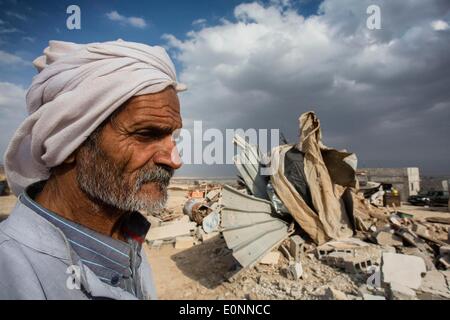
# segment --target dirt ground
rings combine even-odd
[[[228,281],[230,275],[236,274],[237,263],[232,256],[221,236],[217,237],[201,244],[185,250],[176,250],[172,244],[166,244],[157,250],[147,246],[147,254],[152,267],[158,293],[159,299],[307,299],[311,300],[337,298],[331,296],[329,288],[338,290],[344,293],[348,299],[358,299],[359,289],[366,284],[368,275],[363,274],[348,274],[341,270],[325,264],[318,260],[312,252],[304,254],[301,260],[304,273],[304,277],[296,281],[287,279],[281,270],[288,265],[288,260],[282,256],[278,265],[265,265],[259,264],[240,273],[233,282]],[[450,213],[444,207],[428,208],[404,205],[398,209],[405,213],[409,213],[419,220],[429,217],[448,217]],[[177,190],[170,189],[168,208],[181,213],[183,204],[186,200],[186,190],[182,187]]]

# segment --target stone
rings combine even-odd
[[[414,290],[404,285],[395,282],[391,282],[389,285],[388,291],[388,295],[391,300],[414,300],[417,298]]]
[[[301,278],[303,274],[303,269],[301,264],[300,262],[296,262],[290,264],[287,269],[288,269],[288,274],[290,275],[287,277],[292,279],[293,280],[297,280]]]
[[[325,299],[332,300],[348,300],[348,298],[346,294],[341,291],[338,290],[331,287],[327,287],[325,293]]]
[[[374,295],[366,293],[364,293],[362,297],[364,301],[365,300],[385,300],[387,299],[383,296]]]
[[[425,262],[427,271],[436,270],[432,257],[428,254],[421,251],[419,248],[415,247],[403,247],[402,249],[402,253],[408,255],[416,256],[422,258]]]
[[[300,299],[302,298],[302,294],[301,289],[300,289],[297,287],[293,287],[292,289],[291,287],[290,294],[289,292],[290,296],[291,296],[295,299]]]
[[[276,251],[272,251],[268,253],[260,260],[261,265],[262,264],[269,265],[273,265],[277,264],[280,258],[280,252]]]
[[[428,271],[422,279],[422,283],[420,287],[417,291],[417,295],[419,299],[428,300],[435,300],[450,299],[450,290],[447,284],[446,278],[444,273],[437,270]]]
[[[170,240],[180,236],[185,236],[190,235],[192,229],[194,231],[197,225],[195,222],[184,223],[175,221],[163,226],[153,227],[150,228],[146,236],[146,240],[150,242],[156,240]]]
[[[386,231],[379,231],[375,237],[375,238],[378,244],[384,246],[402,246],[403,244],[402,238],[390,232]]]
[[[421,224],[415,223],[413,226],[412,230],[417,234],[419,235],[423,235],[429,237],[430,237],[430,234],[427,227]]]
[[[301,253],[302,245],[303,245],[305,241],[298,235],[290,236],[289,251],[291,255],[294,259],[295,261],[299,261]]]
[[[387,284],[395,282],[400,285],[413,289],[418,289],[422,282],[422,273],[426,273],[426,266],[424,260],[419,257],[386,252],[382,254],[381,275],[383,283]]]
[[[190,236],[183,236],[181,237],[177,237],[175,240],[175,249],[186,249],[191,248],[194,244],[194,238]]]

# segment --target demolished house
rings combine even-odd
[[[314,112],[305,112],[299,119],[300,140],[296,143],[280,145],[267,154],[262,154],[257,146],[249,144],[244,138],[235,135],[234,142],[240,149],[234,159],[241,187],[212,185],[189,192],[189,198],[183,207],[184,216],[150,230],[147,241],[155,247],[166,241],[174,242],[177,248],[187,248],[220,233],[239,266],[233,277],[237,278],[241,272],[258,264],[276,264],[281,254],[289,261],[283,272],[287,279],[295,280],[305,276],[300,257],[313,254],[321,262],[349,273],[357,273],[367,280],[367,284],[361,290],[359,299],[450,299],[450,249],[448,229],[449,220],[429,221],[416,220],[413,216],[398,210],[395,205],[384,208],[379,200],[384,195],[376,184],[360,187],[356,178],[357,158],[355,154],[330,148],[323,144],[320,122]],[[336,298],[337,293],[330,288],[329,296]],[[265,175],[261,174],[263,168],[271,174]]]

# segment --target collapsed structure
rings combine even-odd
[[[450,250],[448,229],[449,219],[421,221],[397,209],[394,203],[392,207],[383,207],[372,198],[366,198],[356,179],[357,159],[355,154],[330,148],[323,144],[319,118],[312,112],[306,112],[299,117],[300,139],[298,143],[278,146],[267,155],[261,153],[257,147],[236,136],[233,142],[241,149],[234,159],[242,187],[222,186],[206,186],[204,191],[199,188],[190,192],[190,196],[184,207],[184,216],[179,218],[176,223],[162,223],[157,227],[151,229],[147,237],[152,246],[157,246],[166,241],[174,241],[177,248],[186,248],[220,233],[239,265],[233,277],[239,277],[240,272],[253,266],[259,262],[276,261],[280,251],[290,262],[283,272],[287,278],[295,280],[304,276],[300,256],[314,253],[319,260],[349,273],[359,273],[367,278],[367,286],[360,295],[365,299],[450,299]],[[261,174],[263,168],[270,175]]]

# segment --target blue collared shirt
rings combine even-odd
[[[73,299],[96,298],[129,299],[155,299],[156,295],[150,267],[141,244],[150,225],[142,215],[136,212],[131,214],[124,225],[127,235],[127,242],[113,239],[66,219],[44,208],[33,200],[34,194],[40,190],[40,184],[31,185],[21,196],[9,218],[0,224],[0,298],[33,299]],[[74,289],[69,280],[80,281],[79,289]],[[73,266],[77,267],[80,272],[73,272]],[[74,273],[77,278],[73,280]]]

